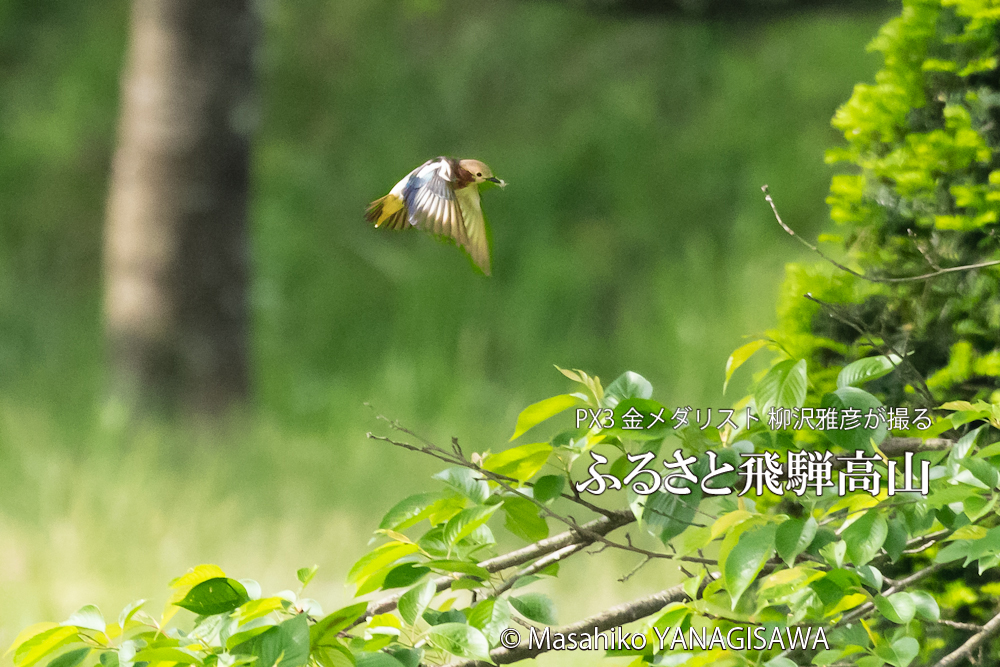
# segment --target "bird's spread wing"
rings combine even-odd
[[[365,217],[377,227],[387,227],[391,229],[419,228],[439,236],[452,239],[467,252],[473,261],[486,275],[490,275],[489,243],[477,185],[466,182],[458,183],[465,186],[455,190],[457,163],[447,158],[435,158],[415,169],[394,186],[388,195],[370,205]]]
[[[457,191],[457,199],[461,213],[464,230],[465,241],[460,243],[467,251],[475,264],[488,276],[490,275],[490,256],[486,225],[481,206],[479,190],[477,186],[473,185]]]
[[[452,167],[447,159],[436,159],[425,164],[409,177],[403,188],[402,195],[409,213],[408,218],[409,224],[432,233],[454,239],[461,246],[466,246],[467,237],[452,180]]]

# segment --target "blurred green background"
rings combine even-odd
[[[222,429],[199,423],[132,420],[106,398],[101,316],[101,233],[117,117],[119,80],[128,27],[128,4],[121,0],[0,0],[0,601],[0,645],[31,622],[62,619],[82,604],[97,603],[109,617],[137,596],[163,601],[166,582],[194,564],[215,561],[234,576],[258,578],[268,592],[293,587],[296,567],[321,565],[311,592],[329,611],[347,599],[342,575],[361,553],[381,514],[405,494],[429,486],[435,464],[366,440],[375,409],[440,442],[455,436],[471,450],[503,449],[520,408],[570,386],[552,365],[584,369],[609,381],[627,369],[650,378],[658,399],[668,405],[727,406],[721,390],[725,358],[745,337],[771,327],[783,265],[802,256],[774,222],[758,188],[768,182],[787,221],[808,237],[825,225],[829,176],[821,153],[838,139],[828,120],[855,82],[871,78],[878,61],[863,48],[894,7],[877,3],[871,11],[787,12],[749,22],[602,13],[555,1],[303,0],[259,3],[265,32],[258,63],[262,108],[254,155],[252,292],[254,400]],[[419,163],[440,154],[483,159],[511,185],[483,194],[494,235],[494,278],[475,276],[461,253],[420,234],[387,234],[365,225],[363,208]],[[567,568],[562,621],[568,622],[669,575],[649,568],[627,585],[614,582],[623,571],[589,572],[585,591],[578,573],[601,566],[592,559]]]

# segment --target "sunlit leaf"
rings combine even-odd
[[[410,625],[413,625],[417,619],[421,617],[423,613],[427,608],[437,591],[435,581],[429,580],[425,582],[417,585],[404,593],[399,599],[397,607],[404,621]]]
[[[409,496],[392,507],[385,515],[379,525],[379,529],[401,531],[427,517],[427,510],[433,503],[441,498],[441,493],[422,493]]]
[[[500,633],[509,626],[511,615],[510,604],[504,598],[488,598],[479,602],[472,611],[468,619],[469,624],[481,630],[491,645],[495,645],[499,642]]]
[[[573,394],[563,394],[548,398],[533,404],[524,409],[518,416],[514,432],[510,439],[511,441],[516,439],[535,426],[570,408],[585,404],[578,396]]]
[[[489,643],[481,631],[469,625],[458,623],[447,623],[434,626],[427,632],[426,637],[431,644],[453,655],[459,657],[492,662],[489,656]]]
[[[727,360],[725,370],[725,377],[723,393],[727,390],[728,384],[734,372],[758,351],[767,345],[769,341],[761,339],[749,342],[736,350],[731,354]]]
[[[518,446],[486,457],[482,465],[484,469],[516,480],[523,483],[532,477],[544,466],[553,450],[552,446],[547,443],[533,443]]]
[[[480,505],[489,497],[489,488],[487,482],[481,478],[478,474],[467,468],[461,467],[452,467],[435,474],[433,478],[444,482],[462,495]]]

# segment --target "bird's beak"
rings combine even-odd
[[[506,182],[496,177],[492,177],[485,179],[487,180],[497,184],[501,187],[505,187],[506,186]]]

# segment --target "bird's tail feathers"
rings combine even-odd
[[[405,229],[407,225],[407,213],[404,201],[399,197],[393,194],[389,194],[369,204],[364,217],[377,228],[385,227],[395,230]]]

